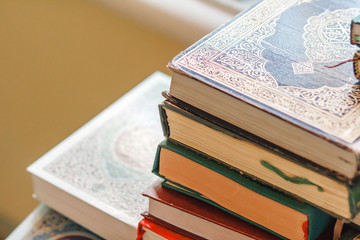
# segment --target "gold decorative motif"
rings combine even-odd
[[[304,45],[306,49],[306,54],[311,62],[321,62],[342,61],[351,58],[353,54],[357,49],[356,47],[350,44],[350,30],[351,20],[356,16],[360,14],[360,10],[355,8],[344,10],[327,11],[317,16],[310,17],[307,22],[304,28],[305,31],[303,35],[304,41]]]
[[[312,63],[310,62],[303,62],[299,63],[292,63],[293,70],[295,75],[300,74],[307,74],[312,73],[314,72]]]
[[[317,89],[306,89],[298,87],[282,87],[282,89],[289,94],[310,104],[318,108],[324,109],[331,114],[339,117],[343,117],[350,112],[359,104],[360,94],[360,86],[356,85],[347,85],[337,88],[325,86]]]
[[[263,44],[264,39],[274,34],[277,21],[283,12],[289,8],[312,0],[265,0],[247,12],[244,16],[237,19],[198,45],[186,54],[178,59],[174,63],[193,71],[197,72],[216,82],[219,82],[227,87],[273,108],[303,122],[348,142],[352,142],[360,136],[360,108],[359,104],[360,92],[358,85],[347,84],[342,87],[332,87],[326,86],[316,89],[308,89],[290,86],[279,86],[276,80],[265,68],[267,61],[262,55],[264,49]],[[343,21],[337,22],[333,20],[337,17],[347,16],[350,20],[360,12],[358,9],[345,10],[325,13],[309,19],[311,24],[307,27],[305,44],[308,50],[306,54],[309,58],[309,63],[298,63],[302,69],[297,73],[311,71],[310,63],[337,60],[345,58],[354,51],[353,47],[348,48],[344,43],[348,37],[349,31]],[[313,43],[308,43],[316,36],[313,32],[314,23],[324,18],[327,22],[321,26],[322,30],[320,42],[314,43],[323,48],[315,52]],[[321,94],[322,98],[318,98]]]

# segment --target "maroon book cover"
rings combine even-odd
[[[211,205],[199,200],[173,190],[162,186],[160,181],[156,181],[156,182],[143,192],[143,195],[149,198],[192,215],[236,232],[241,236],[241,235],[249,237],[258,240],[278,240],[281,239],[255,226],[225,212]],[[150,208],[148,215],[152,215]]]
[[[221,210],[207,203],[163,186],[162,185],[160,180],[156,181],[143,192],[144,196],[161,203],[184,212],[213,223],[236,232],[241,236],[248,237],[257,240],[279,240],[280,238],[236,217]],[[149,208],[149,212],[142,213],[144,217],[177,232],[181,232],[186,236],[192,237],[197,240],[201,240],[204,238],[199,236],[196,232],[191,233],[192,235],[187,235],[188,231],[185,229],[181,229],[172,223],[167,222],[152,215],[152,214]],[[325,240],[332,239],[332,229],[330,227],[316,239],[319,240]]]

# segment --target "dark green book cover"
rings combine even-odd
[[[259,194],[291,208],[306,215],[308,219],[308,226],[307,239],[315,239],[328,225],[332,221],[331,217],[322,211],[304,202],[299,201],[289,196],[279,192],[271,188],[245,176],[240,175],[224,166],[220,165],[214,161],[210,161],[202,156],[194,152],[165,140],[159,146],[153,168],[153,173],[164,178],[164,177],[159,174],[160,156],[161,149],[165,148],[187,158],[188,159],[214,171]],[[221,208],[229,213],[242,218],[241,216],[233,212],[229,209],[222,208],[220,205],[210,200],[198,193],[193,191],[185,186],[182,186],[181,183],[171,182],[181,188],[174,188],[177,189],[188,189],[184,193],[188,194]],[[252,223],[253,223],[250,219],[244,219]],[[274,233],[271,229],[264,229]],[[277,236],[284,237],[279,235]]]

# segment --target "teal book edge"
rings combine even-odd
[[[169,138],[170,134],[170,129],[167,121],[166,110],[167,109],[174,111],[182,115],[217,131],[220,131],[237,139],[246,141],[282,157],[285,161],[290,161],[314,171],[343,185],[348,189],[348,195],[349,209],[353,218],[360,210],[360,193],[360,179],[356,179],[356,181],[352,182],[343,181],[324,169],[310,162],[305,159],[286,150],[272,144],[239,128],[198,109],[178,100],[172,99],[168,96],[166,101],[159,105],[159,108],[163,131],[166,138]],[[338,218],[340,217],[331,212],[328,213],[331,215]],[[296,198],[300,198],[294,195],[290,192],[286,192],[290,195],[294,196]],[[257,177],[258,181],[263,181]],[[170,141],[174,141],[171,138]],[[216,160],[220,162],[222,160]],[[328,210],[324,209],[322,210],[326,211]],[[201,153],[205,155],[207,154]]]
[[[167,180],[165,177],[159,174],[160,156],[161,149],[164,148],[183,156],[216,172],[230,179],[255,192],[280,203],[298,211],[308,216],[309,223],[308,232],[308,240],[313,240],[323,232],[333,219],[330,216],[319,209],[312,206],[304,202],[299,201],[292,197],[284,194],[256,181],[252,180],[245,176],[240,175],[224,166],[220,165],[214,161],[210,161],[202,156],[190,150],[186,149],[181,146],[174,144],[167,140],[165,140],[159,144],[154,163],[152,172],[156,175],[164,179],[173,184],[177,185],[181,188],[185,189],[187,188],[178,183]],[[191,191],[182,191],[182,192],[220,208],[230,213],[262,228],[282,238],[287,239],[276,233],[245,218],[231,211],[220,206],[216,203],[204,197],[199,193],[189,190]],[[176,191],[180,188],[173,187]]]

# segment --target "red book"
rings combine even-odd
[[[165,240],[163,239],[172,240],[192,240],[192,238],[189,238],[171,230],[154,222],[144,218],[139,222],[138,227],[138,232],[137,239],[135,240]]]
[[[260,240],[278,240],[281,239],[257,227],[204,202],[168,188],[162,186],[160,181],[157,181],[144,191],[143,195],[149,198],[149,210],[145,217],[149,219],[150,217],[154,221],[161,220],[160,224],[168,223],[168,225],[173,225],[174,227],[182,229],[186,232],[190,232],[206,239],[218,239],[225,240],[242,239],[247,240],[251,239]]]

